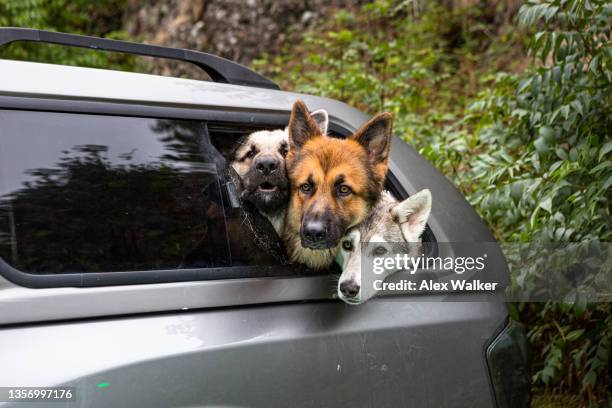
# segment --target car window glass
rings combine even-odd
[[[248,251],[240,252],[240,246],[251,245],[252,232],[240,223],[241,209],[228,205],[224,159],[213,145],[205,122],[197,121],[0,110],[0,257],[16,269],[36,274],[157,270],[276,263],[276,259],[261,257],[251,262]]]

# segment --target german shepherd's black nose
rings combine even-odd
[[[259,158],[255,162],[255,166],[258,171],[264,175],[269,175],[277,170],[279,166],[279,162],[276,158],[269,156],[264,156]]]
[[[340,292],[347,298],[353,298],[357,296],[360,290],[360,287],[355,281],[351,280],[349,281],[345,281],[340,284]]]
[[[344,234],[345,230],[340,221],[333,218],[329,211],[320,214],[314,213],[306,213],[301,225],[300,232],[301,242],[303,247],[315,250],[320,250],[334,248],[339,244],[340,239]]]
[[[321,221],[315,220],[304,223],[302,230],[302,239],[306,247],[313,249],[321,249],[327,247],[327,230],[325,224]]]

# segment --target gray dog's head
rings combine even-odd
[[[268,215],[273,214],[287,206],[289,195],[289,183],[286,170],[285,158],[289,150],[287,129],[257,131],[249,135],[242,141],[234,152],[231,165],[242,180],[242,197],[251,203],[261,212]],[[324,110],[318,110],[312,113],[312,117],[323,133],[327,133],[328,123],[328,113]]]
[[[341,247],[336,260],[343,270],[337,286],[337,296],[348,304],[359,304],[364,302],[375,295],[376,291],[369,285],[363,285],[362,268],[373,263],[374,258],[392,256],[396,253],[404,253],[410,256],[416,256],[420,245],[410,245],[419,243],[431,210],[431,194],[429,190],[425,189],[400,202],[392,198],[390,194],[385,192],[369,217],[359,226],[349,231],[341,240]],[[391,270],[386,270],[383,275],[379,275],[376,279],[382,279],[397,271]]]

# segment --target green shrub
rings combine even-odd
[[[481,200],[480,209],[490,221],[509,231],[508,238],[522,241],[540,239],[558,242],[594,240],[611,241],[610,195],[612,184],[611,138],[612,122],[612,48],[609,41],[611,32],[612,4],[604,1],[564,1],[556,0],[538,3],[528,2],[519,11],[519,21],[523,24],[540,28],[530,44],[531,55],[542,64],[517,79],[515,92],[509,95],[503,117],[497,116],[498,122],[503,123],[504,133],[499,140],[516,140],[520,147],[513,155],[524,169],[518,174],[483,178],[499,187],[489,195],[507,200],[517,182],[524,193],[513,204],[516,220],[524,228],[515,231],[498,209],[486,202],[486,194],[476,195],[474,202]],[[530,327],[529,338],[537,351],[534,381],[561,392],[578,390],[592,403],[603,402],[610,390],[609,347],[612,322],[610,303],[589,304],[579,297],[567,298],[564,303],[530,304],[520,305],[521,317]],[[480,174],[486,171],[486,164],[476,163],[483,169]],[[497,151],[503,147],[498,143]]]
[[[42,29],[69,33],[90,35],[115,39],[126,39],[127,35],[122,29],[122,21],[123,13],[127,4],[127,0],[103,0],[99,1],[85,0],[1,0],[0,5],[0,26]],[[83,49],[44,44],[18,42],[0,49],[0,58],[23,60],[79,66],[131,70],[135,68],[136,58],[125,54],[100,52]]]

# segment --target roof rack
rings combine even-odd
[[[241,65],[221,57],[207,53],[183,49],[158,46],[72,34],[33,29],[0,27],[0,47],[19,41],[37,42],[92,49],[96,50],[117,52],[182,61],[196,65],[206,72],[214,82],[272,89],[279,90],[279,86],[265,77]]]

